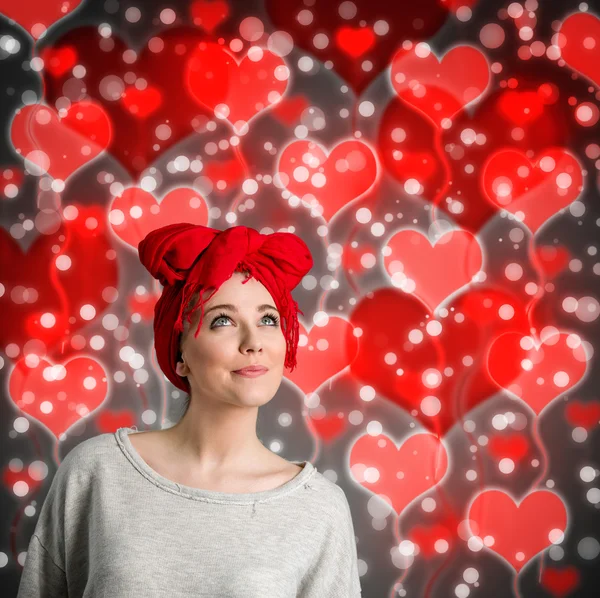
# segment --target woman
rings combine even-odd
[[[311,254],[302,240],[291,232],[264,235],[242,225],[222,231],[189,224],[173,224],[151,232],[139,245],[141,262],[165,287],[155,309],[154,331],[157,360],[168,380],[191,396],[182,420],[170,429],[136,433],[127,427],[86,440],[68,453],[55,474],[29,546],[17,597],[94,596],[136,597],[182,596],[265,598],[353,598],[361,596],[354,531],[348,502],[342,489],[319,473],[310,462],[289,462],[264,447],[256,435],[258,408],[272,399],[281,383],[284,367],[294,368],[298,337],[297,305],[290,293],[312,266]],[[249,366],[265,366],[262,375],[245,375],[240,370]]]

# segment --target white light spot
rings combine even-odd
[[[427,396],[421,401],[420,408],[424,415],[431,417],[436,416],[441,410],[441,402],[437,397],[433,396]]]

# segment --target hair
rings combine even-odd
[[[197,301],[198,296],[200,292],[200,288],[193,293],[183,309],[183,324],[184,332],[180,335],[179,344],[179,350],[177,358],[177,362],[182,360],[181,344],[185,335],[189,332],[190,324],[187,319],[189,314],[190,320],[194,312],[191,308]],[[183,418],[187,412],[189,408],[191,400],[191,392],[184,397],[182,412],[180,418]],[[251,274],[249,270],[240,266],[234,272],[241,272],[247,275]],[[195,310],[201,309],[199,305]]]
[[[196,303],[200,291],[198,290],[193,293],[188,302],[185,306],[183,312],[183,324],[184,332],[180,334],[179,343],[179,349],[177,358],[177,362],[182,361],[182,354],[181,345],[185,335],[189,332],[190,324],[187,320],[188,315],[192,317],[191,306]],[[182,412],[180,416],[180,419],[184,417],[189,408],[191,399],[191,394],[187,394],[184,399]]]

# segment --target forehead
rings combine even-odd
[[[245,273],[235,272],[232,276],[222,284],[205,305],[205,309],[209,309],[214,305],[225,303],[229,303],[235,305],[253,307],[260,303],[271,303],[275,305],[273,298],[265,286],[255,278],[251,278],[244,283],[248,276]]]
[[[219,288],[204,305],[205,312],[214,306],[227,303],[237,306],[241,309],[253,309],[257,306],[263,304],[268,304],[273,305],[277,310],[277,303],[263,284],[254,278],[250,278],[245,284],[242,284],[249,275],[239,272],[234,272],[232,276],[222,284]],[[187,335],[191,325],[195,326],[199,319],[201,311],[199,307],[190,314],[191,306],[197,301],[199,291],[196,291],[191,297],[185,312],[190,315],[190,323],[184,318],[182,339]],[[214,287],[207,289],[205,296],[210,296],[210,293],[214,291]]]

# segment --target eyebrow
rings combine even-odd
[[[230,304],[219,304],[221,305],[216,305],[205,311],[205,316],[209,312],[216,309],[225,309],[237,313],[238,311],[237,306]],[[279,313],[278,309],[269,304],[263,304],[257,307],[257,312],[263,312],[270,309],[278,312]]]

